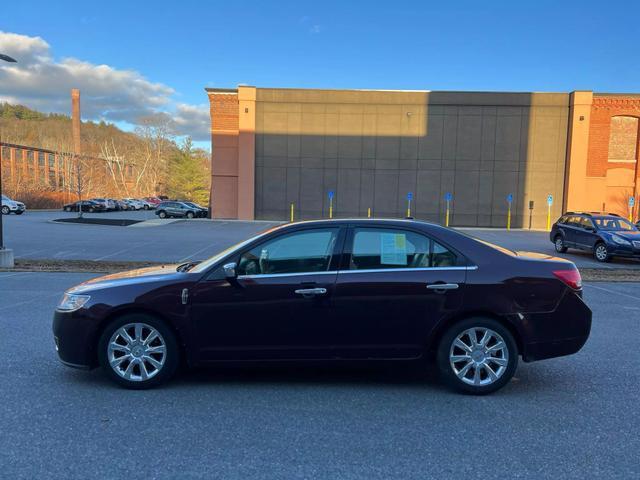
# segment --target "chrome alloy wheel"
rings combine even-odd
[[[596,247],[595,251],[595,255],[598,261],[603,261],[607,258],[608,254],[607,248],[604,244],[600,244]]]
[[[481,327],[475,327],[464,331],[455,338],[450,348],[449,355],[449,363],[455,374],[462,382],[474,386],[485,386],[496,382],[505,372],[509,363],[509,353],[506,342],[499,334],[489,328]]]
[[[145,381],[157,375],[163,367],[166,359],[166,346],[164,338],[156,329],[145,323],[131,323],[118,328],[111,337],[108,344],[107,358],[110,366],[119,376],[129,381],[138,382]]]
[[[556,251],[562,253],[564,246],[562,237],[558,236],[555,241],[555,247]]]

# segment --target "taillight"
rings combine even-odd
[[[569,270],[561,270],[553,271],[554,276],[555,276],[562,281],[567,285],[573,289],[578,290],[582,288],[582,282],[580,272],[576,269],[571,269]]]

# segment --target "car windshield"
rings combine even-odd
[[[592,219],[598,228],[605,231],[637,231],[637,228],[630,222],[625,219],[617,217],[596,217]]]

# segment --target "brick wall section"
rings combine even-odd
[[[214,94],[210,95],[210,112],[212,120],[212,131],[221,130],[233,130],[237,131],[239,126],[239,112],[238,107],[239,103],[237,94],[231,94],[225,93],[223,94]]]
[[[594,95],[591,111],[591,119],[589,133],[589,142],[587,166],[587,177],[605,177],[609,166],[608,158],[611,129],[611,117],[620,115],[629,116],[640,117],[640,97],[612,96],[600,96]],[[636,168],[634,164],[625,163],[614,163],[615,167],[622,167],[632,169]]]

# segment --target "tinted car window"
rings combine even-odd
[[[354,232],[353,246],[350,264],[350,270],[398,268],[417,268],[451,266],[456,264],[456,255],[443,246],[423,235],[414,232],[394,229],[378,229],[356,228]]]
[[[624,219],[617,217],[601,217],[593,219],[598,228],[603,230],[610,231],[631,231],[636,230],[636,227],[631,223]]]
[[[580,224],[579,226],[584,229],[593,229],[593,225],[592,220],[586,217],[582,217],[580,220]]]
[[[239,275],[250,275],[296,273],[327,271],[329,268],[339,228],[328,228],[292,233],[266,242],[241,255],[237,269]]]

